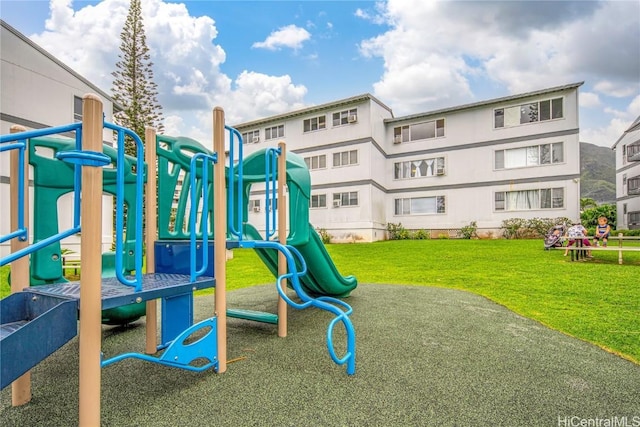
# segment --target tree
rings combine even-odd
[[[154,126],[160,134],[164,128],[162,121],[162,108],[157,99],[158,92],[156,84],[153,80],[153,65],[151,61],[142,19],[140,0],[131,0],[129,11],[122,31],[120,36],[121,40],[119,59],[116,65],[117,70],[111,74],[114,78],[112,91],[114,100],[124,108],[114,115],[117,124],[130,129],[143,138],[146,126]],[[128,139],[125,143],[125,153],[135,156],[135,144]]]
[[[580,210],[583,211],[587,209],[589,209],[594,208],[598,206],[598,203],[592,198],[581,198],[580,201]]]

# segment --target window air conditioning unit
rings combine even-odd
[[[395,136],[393,140],[393,143],[396,144],[400,144],[402,142],[401,137],[402,136]]]
[[[350,115],[348,118],[349,123],[352,123],[357,122],[357,115]]]
[[[259,143],[260,139],[260,137],[256,136],[255,135],[252,139],[252,143]]]
[[[259,213],[260,212],[260,208],[259,206],[255,206],[254,205],[253,210],[255,213]]]
[[[339,200],[333,200],[333,207],[335,208],[339,208],[341,205],[341,201]]]
[[[444,175],[445,171],[444,172],[444,168],[437,168],[436,173],[436,175],[440,176]]]

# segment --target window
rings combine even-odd
[[[494,205],[496,211],[534,210],[564,208],[564,188],[548,188],[546,189],[541,189],[514,191],[498,192],[495,193]]]
[[[311,195],[310,204],[310,208],[326,208],[326,194],[318,194],[314,195]]]
[[[317,156],[305,157],[304,160],[309,170],[320,169],[325,169],[326,167],[326,155],[319,155]]]
[[[634,176],[636,177],[628,178],[627,181],[627,195],[640,195],[640,176]]]
[[[495,169],[506,169],[533,166],[546,165],[560,163],[564,163],[563,142],[558,143],[546,144],[495,151]]]
[[[626,157],[627,161],[631,161],[631,158],[637,154],[640,153],[640,143],[635,143],[627,146],[626,147]],[[624,156],[624,151],[623,154]]]
[[[630,212],[626,215],[628,215],[628,219],[627,223],[629,229],[640,229],[640,211],[633,211],[635,212]]]
[[[445,136],[444,135],[444,129],[445,123],[444,119],[438,119],[438,120],[402,126],[394,128],[394,143],[408,142]]]
[[[259,142],[260,132],[259,130],[253,130],[255,131],[251,131],[243,133],[242,132],[242,136],[243,142],[244,144],[253,143]]]
[[[406,179],[444,175],[445,166],[444,165],[444,157],[440,157],[436,158],[433,158],[400,162],[394,163],[394,179]]]
[[[266,140],[284,137],[284,125],[278,125],[280,126],[268,127],[270,128],[265,128],[265,138]]]
[[[249,202],[249,207],[248,205],[249,212],[260,212],[261,205],[261,201],[258,199],[250,199]]]
[[[353,165],[358,163],[358,156],[357,150],[352,150],[350,151],[346,151],[333,154],[333,166],[336,167],[344,166]]]
[[[494,127],[497,128],[516,126],[524,124],[551,120],[563,118],[563,98],[555,98],[536,102],[530,103],[504,108],[494,110]]]
[[[340,193],[333,193],[333,201],[334,207],[345,206],[358,206],[358,192],[342,192]]]
[[[446,212],[445,205],[445,196],[436,196],[432,197],[403,198],[395,199],[395,215],[407,215],[430,214],[441,214]]]
[[[333,113],[332,117],[333,121],[333,126],[338,126],[348,124],[357,121],[357,109],[350,109],[339,112]]]
[[[73,116],[74,122],[81,122],[83,117],[83,101],[82,97],[74,96],[73,112]]]
[[[326,129],[326,117],[324,116],[320,116],[304,120],[303,123],[303,133],[324,129]]]
[[[277,198],[267,198],[266,201],[265,205],[269,212],[273,211],[271,210],[273,209],[277,210],[278,208],[278,202]]]

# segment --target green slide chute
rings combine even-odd
[[[289,151],[286,155],[287,165],[287,175],[286,180],[289,191],[289,234],[287,240],[287,244],[294,246],[302,255],[307,265],[307,274],[301,278],[302,284],[307,292],[313,295],[322,295],[336,297],[346,297],[358,285],[355,276],[342,276],[338,271],[314,227],[309,222],[309,202],[311,186],[310,175],[303,158]],[[244,218],[247,218],[250,189],[252,184],[265,181],[265,150],[260,150],[245,157],[243,164],[243,194],[245,195]],[[277,252],[263,249],[256,249],[257,254],[273,274],[277,277]],[[264,240],[259,231],[251,224],[245,222],[243,231],[246,237],[253,240]]]

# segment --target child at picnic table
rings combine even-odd
[[[601,216],[598,219],[598,224],[595,231],[594,242],[595,246],[600,246],[600,240],[602,240],[602,246],[607,248],[607,243],[611,230],[607,217]]]
[[[581,239],[583,246],[587,246],[590,247],[591,245],[589,241],[586,237],[587,231],[582,225],[580,221],[578,221],[573,223],[571,227],[570,226],[567,232],[567,235],[569,239],[564,255],[567,256],[569,249],[569,247],[576,243],[577,239]],[[587,257],[591,257],[591,252],[590,249],[587,253]]]

